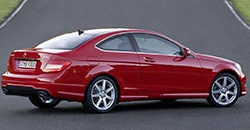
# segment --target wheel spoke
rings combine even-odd
[[[100,87],[96,84],[95,83],[94,88],[96,88],[98,90],[98,94],[101,90]]]
[[[219,98],[216,100],[219,102],[221,102],[223,95],[224,94],[220,94]]]
[[[222,92],[220,90],[216,90],[211,92],[213,93],[211,94],[217,94]]]
[[[103,101],[104,108],[107,108],[107,103],[105,98]]]
[[[113,87],[111,87],[104,92],[107,93],[108,93],[113,90]]]
[[[102,86],[102,90],[105,90],[106,86],[106,80],[103,80]]]
[[[99,93],[95,94],[93,94],[92,97],[94,98],[99,97]]]
[[[229,99],[227,94],[223,97],[225,97],[227,104],[229,101]]]
[[[224,87],[219,83],[216,81],[215,84],[220,88]]]
[[[113,97],[107,95],[107,97],[105,97],[111,101],[115,100],[114,99]]]
[[[235,92],[229,91],[228,90],[228,94],[233,95],[231,96],[235,96],[237,94]]]
[[[227,77],[224,77],[223,84],[223,86],[226,86],[227,84]]]
[[[228,90],[235,85],[235,82],[233,82],[225,88],[229,89]]]
[[[98,101],[96,104],[96,106],[98,106],[99,107],[102,101],[102,99],[100,97]]]

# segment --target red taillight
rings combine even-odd
[[[64,69],[70,65],[72,63],[69,61],[56,60],[54,61],[49,61],[49,63],[47,64],[43,70],[43,72],[58,72]]]

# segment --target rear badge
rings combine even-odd
[[[26,57],[27,53],[25,52],[24,51],[23,57]]]

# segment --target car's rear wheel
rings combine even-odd
[[[237,100],[240,95],[240,86],[238,81],[236,77],[231,74],[227,73],[221,73],[223,74],[219,74],[214,80],[211,87],[210,92],[209,98],[207,100],[209,103],[215,106],[220,107],[228,107],[233,105]]]
[[[61,100],[53,98],[54,97],[49,97],[42,94],[37,95],[39,96],[33,96],[29,97],[30,102],[34,105],[39,108],[53,108],[59,104]]]
[[[110,112],[108,111],[112,110],[117,101],[118,97],[118,93],[117,86],[114,81],[110,78],[106,76],[100,76],[96,78],[90,83],[90,84],[87,89],[84,102],[83,101],[83,105],[87,111],[101,113]]]

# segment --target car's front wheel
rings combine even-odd
[[[207,100],[209,103],[215,106],[222,107],[228,107],[233,105],[237,100],[240,95],[240,86],[238,81],[236,77],[231,74],[227,73],[221,73],[223,74],[219,74],[214,80],[211,87],[210,92],[209,98]]]
[[[117,101],[118,97],[118,91],[117,86],[114,81],[110,78],[106,76],[100,76],[96,78],[91,82],[86,91],[85,99],[83,103],[83,105],[87,111],[94,112],[103,113],[108,112],[113,109],[113,108]]]

